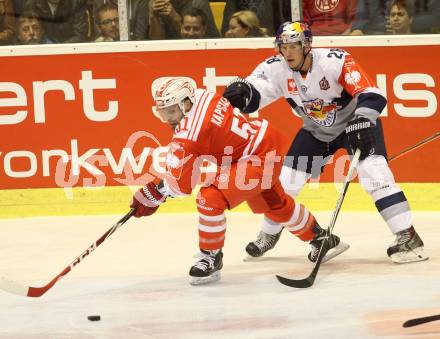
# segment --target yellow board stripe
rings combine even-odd
[[[0,190],[0,218],[17,218],[41,216],[95,215],[108,214],[125,214],[128,210],[132,195],[137,187],[119,187],[91,188],[83,188],[63,189],[59,188],[45,189]],[[406,183],[400,185],[408,199],[412,209],[420,211],[432,211],[439,210],[440,192],[440,183]],[[330,183],[312,184],[307,185],[302,191],[297,200],[303,203],[312,211],[330,211],[334,209],[338,193],[335,184]],[[375,206],[371,199],[358,183],[354,183],[350,185],[342,210],[351,211],[376,211]],[[196,212],[195,195],[190,197],[170,199],[159,209],[158,213]],[[233,211],[250,211],[245,203],[238,207]]]

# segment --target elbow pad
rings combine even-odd
[[[223,95],[230,102],[233,107],[238,108],[241,112],[246,113],[251,113],[255,111],[259,108],[260,100],[261,96],[257,89],[248,81],[244,79],[238,78],[228,84]]]

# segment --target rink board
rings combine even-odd
[[[245,76],[265,57],[273,55],[272,38],[186,41],[171,41],[0,47],[0,66],[3,70],[0,91],[0,134],[4,136],[0,149],[0,218],[14,218],[50,215],[124,214],[133,191],[153,176],[163,176],[163,155],[154,152],[169,141],[171,134],[152,114],[151,84],[162,76],[183,75],[192,77],[200,87],[213,91],[222,91],[226,83],[236,76]],[[388,97],[388,105],[382,114],[388,151],[391,157],[436,132],[440,124],[437,99],[439,81],[437,56],[440,51],[440,35],[420,35],[416,37],[379,36],[375,37],[316,37],[314,47],[343,47],[350,51],[367,70]],[[390,166],[397,181],[401,182],[412,208],[416,210],[438,210],[440,173],[439,138],[391,162]],[[320,179],[320,188],[316,190],[305,190],[298,199],[314,210],[333,210],[337,192],[331,183],[337,175],[334,165],[343,152],[339,152]],[[281,99],[258,113],[292,137],[301,126],[301,121],[293,115],[287,104]],[[354,183],[343,209],[373,211],[374,205],[358,185]],[[193,198],[169,200],[158,213],[196,211]],[[237,211],[249,211],[244,204]],[[86,159],[80,159],[85,153],[91,155]],[[402,54],[412,61],[408,64]]]
[[[4,137],[0,146],[0,189],[9,189],[141,185],[150,178],[163,176],[164,155],[155,151],[168,144],[172,131],[152,115],[153,103],[151,93],[153,83],[164,77],[184,75],[192,78],[200,88],[221,93],[228,82],[238,76],[246,76],[261,61],[274,55],[272,39],[221,40],[140,42],[36,46],[0,47],[0,67],[3,71],[0,86],[0,134]],[[439,131],[440,120],[438,94],[440,80],[437,57],[440,53],[440,36],[394,37],[377,37],[337,38],[315,38],[315,47],[344,47],[355,57],[388,98],[388,106],[381,112],[387,147],[390,157]],[[439,139],[438,139],[392,162],[392,168],[397,182],[440,182]],[[301,119],[294,115],[285,100],[279,100],[257,113],[293,138],[302,125]],[[332,182],[337,173],[333,172],[339,156],[322,177],[321,182]],[[323,122],[327,113],[321,111],[322,115]]]
[[[87,215],[110,214],[125,214],[133,193],[139,187],[122,187],[110,187],[90,189],[85,188],[10,190],[0,190],[0,218],[15,218],[39,216]],[[334,209],[341,184],[325,183],[313,183],[307,185],[303,190],[297,200],[306,205],[311,211],[329,211]],[[440,183],[401,183],[401,187],[405,193],[412,209],[420,211],[439,211],[440,189]],[[375,206],[370,197],[366,194],[358,183],[352,183],[343,206],[343,211],[372,211],[376,210]],[[170,199],[159,209],[157,213],[165,213],[196,212],[195,196],[197,188],[190,197]],[[243,212],[250,211],[246,204],[242,204],[233,211]]]

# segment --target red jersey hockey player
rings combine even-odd
[[[306,24],[299,22],[286,22],[280,26],[276,34],[275,45],[280,54],[264,61],[245,79],[238,79],[229,85],[224,94],[234,106],[246,113],[250,113],[269,104],[283,96],[303,121],[303,126],[295,137],[288,152],[288,160],[284,164],[281,174],[282,185],[291,196],[295,197],[312,175],[319,174],[328,160],[338,149],[345,148],[351,155],[354,149],[359,148],[362,153],[357,170],[361,185],[372,198],[379,212],[391,230],[396,236],[395,242],[388,248],[387,254],[394,262],[401,263],[419,261],[428,259],[423,250],[423,242],[412,225],[411,211],[405,195],[396,183],[388,165],[382,127],[378,117],[386,104],[386,99],[380,93],[378,89],[349,53],[340,49],[312,48],[312,32]],[[283,226],[266,224],[256,241],[250,243],[245,250],[252,256],[261,256],[269,249],[274,248]],[[317,252],[312,257],[317,258]]]
[[[155,94],[156,112],[162,120],[170,125],[174,131],[167,158],[167,173],[165,179],[157,186],[151,182],[134,194],[131,206],[137,209],[135,217],[152,215],[168,196],[178,196],[190,194],[199,177],[199,168],[203,160],[208,159],[218,165],[218,171],[213,179],[202,187],[197,197],[197,206],[199,214],[199,236],[200,258],[190,270],[191,284],[202,284],[220,279],[220,270],[222,266],[222,248],[224,244],[226,225],[225,210],[233,208],[246,201],[254,213],[263,213],[266,223],[281,224],[305,242],[324,236],[325,231],[319,226],[314,217],[304,206],[295,203],[293,199],[284,192],[279,180],[281,165],[278,151],[286,140],[264,120],[249,121],[223,97],[200,89],[195,89],[189,78],[172,78],[161,83]],[[329,240],[330,250],[323,259],[327,260],[349,248],[332,234]]]

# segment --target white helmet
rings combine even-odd
[[[155,104],[157,108],[165,108],[177,104],[184,114],[184,101],[188,98],[194,105],[195,101],[195,90],[196,86],[195,82],[191,78],[185,77],[169,77],[167,78],[161,78],[159,84],[153,83],[152,88]]]
[[[307,23],[297,21],[293,22],[288,21],[281,24],[276,33],[274,44],[279,48],[281,44],[300,42],[303,47],[311,47],[312,39],[313,39],[312,32],[310,28]]]

